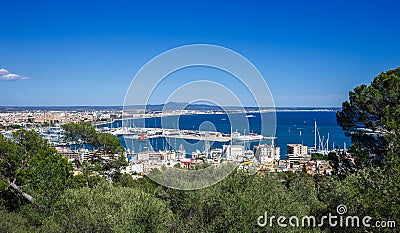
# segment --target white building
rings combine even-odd
[[[225,158],[228,160],[236,160],[236,161],[241,159],[244,155],[244,146],[240,145],[223,145],[222,153],[224,158]]]
[[[300,144],[287,144],[287,154],[296,155],[301,155],[306,156],[308,153],[308,147],[304,145]]]
[[[124,171],[121,172],[125,173],[129,173],[127,174],[133,173],[137,173],[139,174],[144,172],[144,167],[143,163],[139,162],[135,163],[131,163],[126,167]]]
[[[255,146],[254,149],[256,158],[258,158],[259,159],[261,163],[269,163],[280,160],[280,147],[266,144],[262,144],[264,145]]]
[[[311,157],[311,156],[308,155],[308,147],[301,144],[287,144],[287,151],[286,160],[288,160],[291,164],[295,163],[296,164],[303,162],[305,162],[310,161]]]

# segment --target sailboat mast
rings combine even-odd
[[[329,138],[330,136],[328,132],[328,134],[327,143],[326,141],[327,148],[326,149],[328,153],[329,150]]]
[[[316,143],[317,139],[317,127],[316,120],[314,120],[314,147],[316,151],[317,149],[316,145],[317,141]]]
[[[233,138],[232,133],[232,126],[230,129],[230,145],[232,145]]]

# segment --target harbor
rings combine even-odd
[[[157,128],[135,128],[123,127],[111,129],[104,126],[100,131],[109,133],[115,136],[122,136],[129,139],[137,140],[141,140],[157,138],[173,138],[190,140],[207,141],[223,142],[238,141],[245,141],[270,140],[274,140],[277,138],[273,136],[265,136],[254,133],[247,134],[242,134],[236,131],[229,134],[214,131],[192,130],[171,129]]]

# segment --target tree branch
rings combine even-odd
[[[3,178],[3,180],[7,182],[7,184],[11,187],[16,191],[21,194],[24,198],[33,203],[34,203],[35,200],[34,199],[32,196],[22,191],[19,186],[9,180],[10,179]]]

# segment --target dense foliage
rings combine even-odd
[[[266,212],[268,216],[316,216],[317,219],[330,213],[336,214],[337,205],[347,205],[349,215],[370,216],[374,219],[399,221],[400,200],[397,194],[400,190],[398,184],[399,171],[386,171],[378,168],[370,170],[364,170],[348,176],[342,181],[333,176],[320,176],[312,177],[302,173],[276,174],[261,174],[249,175],[241,171],[236,171],[221,182],[208,188],[192,191],[177,190],[163,187],[146,178],[130,182],[126,187],[123,183],[101,181],[92,188],[83,187],[70,188],[64,191],[55,204],[53,214],[42,218],[39,224],[35,219],[41,212],[34,211],[35,215],[30,212],[36,208],[33,204],[26,203],[19,211],[10,211],[0,208],[0,232],[167,232],[262,232],[266,231],[281,232],[348,232],[349,228],[329,228],[327,224],[322,227],[279,227],[275,221],[271,228],[268,223],[264,228],[257,225],[257,219]],[[366,232],[366,228],[351,228],[350,232]],[[390,231],[395,229],[383,228],[382,230]]]
[[[337,119],[338,123],[352,139],[351,151],[357,158],[357,164],[361,167],[371,162],[380,165],[384,165],[393,160],[399,160],[400,148],[400,144],[399,140],[400,136],[400,66],[399,68],[387,71],[376,76],[370,85],[362,84],[349,93],[349,101],[343,102],[342,106],[342,110],[337,113]]]
[[[124,150],[120,144],[120,140],[112,135],[105,133],[98,132],[89,122],[81,122],[79,123],[70,123],[62,125],[64,132],[65,137],[65,141],[73,144],[77,144],[81,146],[85,144],[89,145],[93,150],[96,150],[101,153],[108,154],[121,154]]]
[[[13,135],[13,140],[7,139],[0,135],[0,177],[1,187],[5,187],[0,192],[1,196],[6,196],[7,200],[1,199],[0,200],[8,209],[15,210],[28,201],[33,202],[40,212],[50,214],[53,210],[55,201],[61,194],[68,185],[68,181],[71,177],[71,172],[72,168],[67,159],[58,154],[56,150],[52,147],[34,131],[22,130],[18,130]]]
[[[399,88],[400,82],[399,69],[378,75],[370,86],[362,85],[350,93],[350,101],[343,103],[343,110],[337,113],[338,123],[352,136],[353,144],[351,151],[356,158],[358,169],[347,169],[345,153],[324,155],[314,154],[314,159],[329,159],[335,171],[333,176],[317,175],[312,176],[302,172],[294,173],[258,173],[251,175],[241,170],[234,170],[227,178],[216,184],[206,188],[193,191],[176,190],[159,185],[147,177],[134,181],[130,175],[120,174],[119,169],[126,164],[120,155],[108,163],[100,163],[94,158],[79,165],[83,175],[71,176],[71,166],[66,159],[57,154],[55,149],[33,131],[19,130],[15,132],[12,139],[7,139],[0,135],[0,232],[399,232],[400,216],[400,167],[398,162],[400,117]],[[314,216],[319,219],[330,214],[337,214],[338,205],[345,205],[347,209],[346,216],[370,216],[372,225],[378,221],[396,221],[395,228],[371,228],[365,227],[351,228],[330,226],[326,223],[320,227],[279,227],[276,218],[272,225],[259,226],[257,223],[261,216],[299,216]],[[72,143],[88,144],[102,154],[117,154],[122,152],[117,138],[99,133],[88,123],[66,124],[67,140]]]
[[[120,179],[120,169],[123,167],[128,165],[126,160],[123,155],[124,149],[120,143],[120,139],[110,134],[98,132],[89,122],[81,122],[79,123],[69,123],[62,126],[64,133],[66,142],[79,145],[81,147],[85,145],[89,146],[94,152],[92,157],[87,161],[82,162],[78,161],[76,165],[80,168],[83,173],[82,182],[84,179],[86,187],[92,186],[98,182],[97,174],[110,180],[117,181]],[[106,163],[102,162],[102,156],[106,156],[110,158]]]

